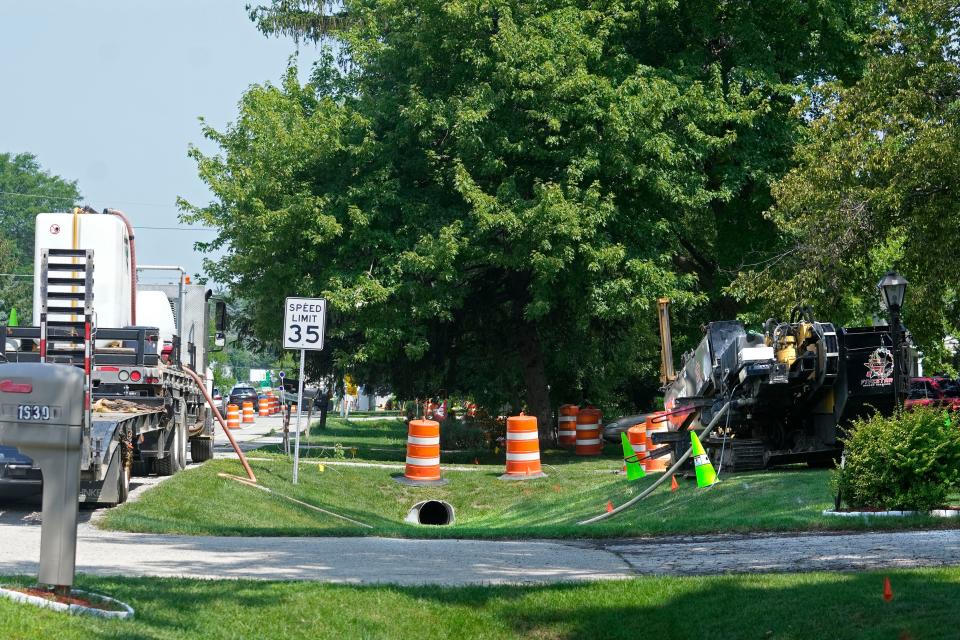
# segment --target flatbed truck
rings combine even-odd
[[[136,265],[132,228],[123,215],[110,209],[98,214],[88,209],[66,214],[39,214],[37,218],[34,308],[35,327],[6,327],[0,345],[0,381],[2,385],[4,362],[43,362],[84,368],[86,375],[85,419],[81,458],[81,503],[120,504],[128,498],[131,475],[172,475],[186,466],[188,455],[196,463],[213,457],[213,419],[202,389],[191,372],[206,372],[210,349],[222,346],[226,318],[224,304],[201,285],[190,284],[185,272],[178,268],[177,282],[165,285],[139,284]],[[13,447],[0,447],[0,498],[17,498],[40,494],[42,477],[36,464]],[[33,408],[41,419],[45,408]],[[105,320],[118,326],[100,325]]]

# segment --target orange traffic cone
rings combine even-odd
[[[675,475],[671,475],[671,492],[676,492],[679,488],[679,486],[676,480]]]
[[[885,577],[883,587],[883,601],[890,602],[894,598],[891,585],[889,577]]]
[[[606,506],[606,510],[608,513],[613,511],[614,507],[612,501],[608,501]]]

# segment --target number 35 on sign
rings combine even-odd
[[[321,298],[302,298],[288,297],[285,302],[285,315],[283,339],[283,349],[310,350],[322,350],[324,337],[326,308],[326,300]]]

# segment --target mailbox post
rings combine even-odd
[[[16,447],[40,466],[43,478],[41,547],[38,583],[51,585],[58,591],[69,591],[74,579],[79,502],[80,466],[84,404],[84,372],[79,368],[67,365],[32,363],[11,363],[0,365],[0,444]]]

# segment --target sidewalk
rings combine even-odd
[[[641,575],[694,575],[751,572],[792,572],[960,565],[960,531],[944,531],[751,537],[691,537],[682,539],[530,541],[429,540],[377,538],[258,538],[175,536],[108,532],[82,523],[78,543],[77,571],[91,574],[207,578],[240,578],[305,580],[352,583],[435,584],[447,585],[543,583],[623,578]],[[40,542],[40,526],[0,524],[0,574],[36,574]]]

